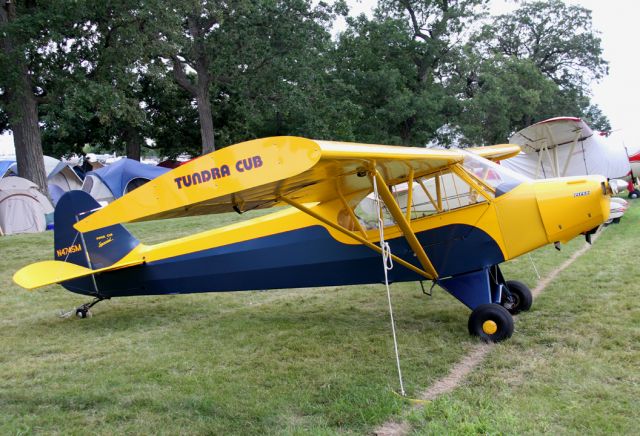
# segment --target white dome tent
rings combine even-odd
[[[54,209],[48,199],[40,192],[35,184],[23,178],[13,176],[0,179],[0,235],[6,235],[20,233],[34,233],[46,231],[48,218],[52,217]]]
[[[76,173],[68,164],[64,162],[49,156],[44,156],[44,160],[45,168],[49,185],[53,184],[59,186],[65,192],[72,190],[81,189],[82,185],[82,181]]]
[[[55,204],[61,195],[65,192],[72,190],[78,190],[82,188],[82,180],[71,167],[69,164],[49,156],[43,156],[44,165],[47,176],[47,182],[51,197]],[[13,163],[3,171],[8,175],[14,174],[19,175],[15,158],[11,157]],[[2,164],[0,164],[0,170],[2,170]]]

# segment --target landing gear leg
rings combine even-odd
[[[532,296],[528,286],[516,281],[506,281],[498,265],[494,265],[481,270],[450,277],[443,280],[438,280],[438,284],[472,310],[468,324],[468,328],[471,335],[478,336],[483,340],[489,342],[498,342],[509,338],[513,334],[514,326],[512,315],[524,311],[529,310],[532,304]]]
[[[86,318],[91,316],[91,314],[90,309],[95,305],[107,298],[97,297],[91,302],[87,303],[86,303],[76,308],[75,313],[77,317],[82,318]]]

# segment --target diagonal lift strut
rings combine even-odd
[[[414,252],[425,271],[430,275],[433,280],[437,279],[438,275],[422,246],[415,235],[410,224],[407,220],[388,187],[385,181],[378,171],[374,169],[373,175],[376,179],[379,194],[394,219],[403,233],[409,245]]]

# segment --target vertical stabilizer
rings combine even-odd
[[[55,233],[54,238],[54,260],[69,262],[88,268],[95,269],[108,267],[121,259],[135,248],[140,243],[123,226],[118,224],[88,232],[82,235],[72,226],[78,221],[89,215],[99,208],[100,204],[86,192],[78,190],[72,190],[63,195],[56,206],[54,218]]]

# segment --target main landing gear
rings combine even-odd
[[[469,318],[468,325],[469,333],[473,336],[478,336],[486,342],[498,342],[507,339],[512,336],[514,329],[514,323],[512,315],[502,305],[490,303],[492,304],[484,304],[477,307],[473,310]]]
[[[529,310],[532,305],[532,294],[528,287],[519,281],[505,281],[499,267],[497,265],[478,271],[448,278],[438,282],[442,287],[472,310],[468,323],[469,334],[479,337],[486,342],[497,342],[507,339],[512,336],[514,329],[513,315]]]
[[[500,304],[513,315],[517,314],[523,311],[527,311],[531,308],[533,301],[533,297],[529,288],[523,282],[512,280],[510,281],[506,281],[506,292],[503,291],[502,297]]]

